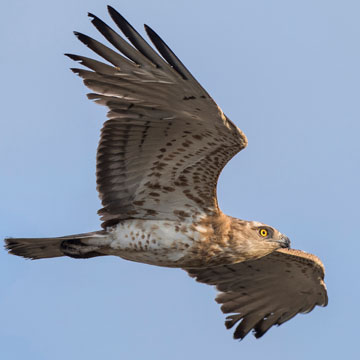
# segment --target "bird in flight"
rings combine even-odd
[[[280,325],[300,313],[310,312],[316,305],[327,306],[327,293],[324,281],[324,266],[317,257],[302,251],[290,249],[289,238],[272,227],[256,221],[246,221],[226,215],[219,209],[216,193],[217,180],[222,169],[232,157],[247,146],[247,137],[225,114],[160,37],[149,27],[145,25],[146,32],[158,52],[154,50],[116,10],[109,6],[108,10],[113,21],[125,36],[126,40],[93,14],[89,14],[92,23],[111,45],[113,49],[83,34],[75,32],[79,40],[103,59],[103,61],[72,54],[65,54],[84,67],[71,69],[84,80],[84,84],[92,91],[87,97],[109,109],[101,134],[97,152],[96,165],[97,188],[103,207],[98,211],[102,221],[102,231],[52,238],[5,238],[7,250],[12,254],[32,259],[60,257],[85,258],[113,255],[129,260],[154,265],[184,269],[199,282],[216,286],[219,293],[216,298],[223,312],[228,315],[225,322],[227,329],[235,326],[234,339],[243,339],[251,330],[258,339],[274,325]]]

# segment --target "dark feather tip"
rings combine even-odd
[[[257,338],[257,339],[261,337],[266,333],[261,331],[256,331],[255,329],[254,334],[255,338]]]
[[[160,39],[159,35],[148,25],[146,24],[144,24],[144,28],[146,32],[149,36],[150,38],[151,36],[152,35]]]
[[[78,55],[66,53],[64,55],[75,61],[80,61],[80,57]]]
[[[88,36],[82,33],[75,31],[73,32],[76,37],[81,41],[86,44],[86,40],[91,39]]]
[[[248,333],[248,331],[244,331],[242,327],[241,328],[241,323],[240,323],[234,332],[233,337],[234,339],[239,340],[243,340]]]
[[[76,74],[79,75],[80,69],[76,68],[70,68],[71,71]]]
[[[110,15],[115,22],[120,26],[120,25],[124,25],[129,27],[132,28],[132,27],[126,19],[117,11],[112,7],[109,5],[108,4],[107,8]]]

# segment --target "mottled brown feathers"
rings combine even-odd
[[[181,211],[188,213],[192,216],[200,211],[210,215],[217,211],[216,186],[218,177],[225,164],[238,152],[246,146],[247,142],[245,135],[231,122],[171,51],[152,30],[148,29],[150,37],[169,63],[160,57],[145,41],[113,8],[110,12],[114,20],[121,30],[127,34],[134,47],[130,45],[104,23],[94,15],[90,14],[93,23],[101,33],[120,53],[116,52],[85,35],[76,33],[79,39],[91,49],[113,65],[104,64],[100,62],[76,55],[68,56],[91,70],[73,69],[84,81],[85,85],[95,92],[89,96],[98,103],[109,107],[108,120],[103,127],[97,155],[97,183],[103,207],[100,212],[105,228],[118,220],[132,218],[159,218],[173,220],[178,219]]]
[[[236,264],[200,269],[188,269],[189,276],[195,277],[197,281],[216,286],[220,292],[215,300],[222,305],[221,309],[224,313],[233,315],[228,316],[225,324],[227,328],[231,328],[238,323],[234,333],[234,339],[242,339],[253,329],[255,337],[261,337],[274,325],[280,325],[299,313],[305,313],[310,311],[317,305],[326,306],[328,299],[325,285],[323,281],[324,277],[323,266],[319,259],[313,255],[297,250],[285,250],[281,249],[257,260],[241,262]]]

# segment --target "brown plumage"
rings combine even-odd
[[[75,258],[87,258],[96,256],[115,255],[125,259],[154,265],[182,268],[199,281],[216,286],[220,293],[217,298],[224,313],[234,313],[227,318],[226,325],[229,329],[239,321],[234,334],[234,338],[243,338],[253,328],[256,337],[261,337],[272,325],[279,325],[301,312],[309,312],[317,305],[325,306],[327,302],[323,265],[317,257],[297,250],[280,249],[289,247],[289,239],[272,227],[258,222],[236,219],[223,214],[218,207],[216,187],[219,174],[228,161],[248,144],[246,137],[224,114],[220,108],[155,32],[145,25],[146,32],[162,57],[147,43],[119,13],[109,6],[109,12],[115,23],[127,38],[128,42],[98,18],[90,13],[92,23],[117,51],[115,51],[84,34],[74,33],[80,40],[108,63],[77,55],[67,54],[89,70],[77,68],[72,69],[93,92],[87,97],[109,108],[108,118],[102,129],[97,155],[97,186],[103,207],[100,211],[103,230],[91,233],[44,239],[14,238],[6,239],[6,248],[13,254],[33,259],[67,256]]]
[[[220,292],[215,299],[221,305],[221,310],[226,314],[234,314],[227,317],[225,324],[228,329],[233,327],[237,323],[241,321],[236,328],[234,334],[234,339],[243,339],[253,328],[255,337],[259,338],[274,325],[279,325],[289,320],[297,314],[310,312],[317,305],[326,305],[328,300],[324,281],[324,266],[316,256],[297,250],[281,249],[257,260],[247,261],[234,264],[208,268],[187,270],[190,276],[195,277],[197,281],[211,285],[215,285]]]

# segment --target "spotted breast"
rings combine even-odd
[[[201,241],[201,235],[193,225],[193,222],[160,220],[147,220],[131,219],[120,222],[110,230],[109,235],[110,240],[109,245],[105,252],[111,255],[116,255],[128,260],[161,266],[175,267],[179,267],[188,262],[188,258],[191,249],[195,243]]]

